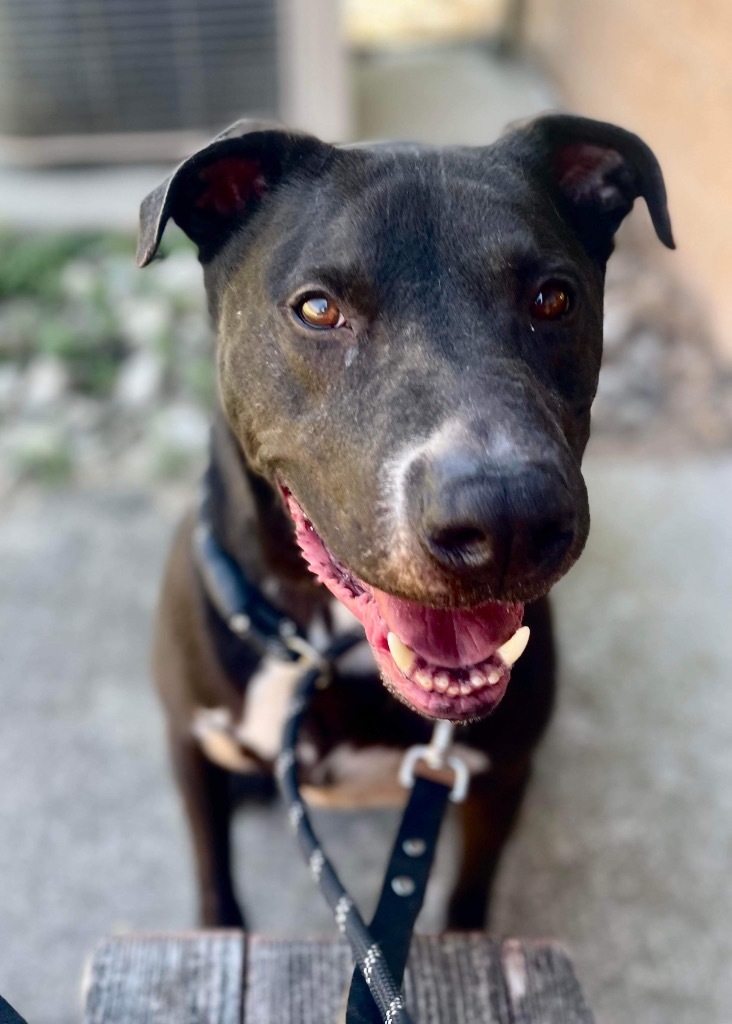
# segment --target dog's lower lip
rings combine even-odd
[[[289,488],[281,482],[280,487],[284,502],[293,520],[299,545],[310,570],[361,621],[386,685],[400,700],[427,717],[464,721],[483,717],[492,711],[504,695],[510,676],[510,667],[497,652],[520,628],[524,605],[490,602],[468,608],[438,609],[393,597],[362,581],[331,553]],[[405,629],[416,631],[418,651],[413,651],[390,626],[389,619],[405,619]],[[444,659],[440,655],[441,645],[439,638],[441,629],[451,635]],[[407,666],[405,651],[409,651],[418,660]],[[403,655],[401,667],[394,657],[390,646]],[[420,630],[422,617],[426,623]],[[421,646],[420,635],[427,648]]]

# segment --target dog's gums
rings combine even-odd
[[[386,686],[403,702],[425,716],[463,722],[484,717],[496,707],[506,692],[512,666],[525,650],[530,630],[522,624],[524,605],[489,602],[466,609],[435,609],[386,594],[359,579],[331,553],[290,491],[282,487],[283,498],[294,523],[298,543],[310,571],[362,622]]]

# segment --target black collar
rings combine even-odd
[[[223,549],[215,535],[208,510],[208,495],[205,486],[197,523],[194,530],[193,545],[194,559],[207,597],[230,630],[243,641],[252,646],[260,655],[269,654],[286,661],[296,661],[302,657],[306,639],[296,622],[273,605],[257,585],[248,580],[240,565]]]

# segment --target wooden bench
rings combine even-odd
[[[125,936],[105,940],[92,956],[86,988],[85,1024],[335,1024],[343,1013],[345,989],[352,973],[349,947],[342,940],[291,941],[229,931],[147,936]],[[406,1004],[417,1024],[593,1024],[594,1018],[587,1006],[566,953],[557,944],[505,940],[499,943],[482,933],[450,934],[437,937],[415,936],[405,979]]]

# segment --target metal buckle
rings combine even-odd
[[[399,770],[399,783],[406,788],[413,788],[415,780],[415,768],[418,761],[423,760],[432,770],[439,770],[444,767],[449,767],[454,772],[454,782],[449,798],[454,803],[459,803],[465,800],[469,785],[470,775],[467,763],[455,755],[446,755],[451,743],[455,724],[444,719],[436,722],[430,744],[414,745],[406,751]]]

